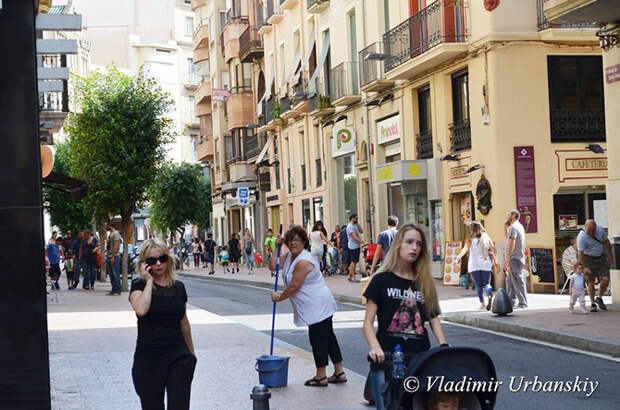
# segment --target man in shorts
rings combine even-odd
[[[355,271],[356,265],[359,261],[360,253],[360,249],[365,243],[359,235],[364,232],[358,224],[358,219],[357,214],[352,214],[349,219],[349,223],[347,226],[346,230],[348,238],[349,260],[349,276],[348,280],[352,282],[360,282],[355,279]]]
[[[594,220],[590,219],[586,221],[583,231],[582,229],[577,238],[578,259],[585,267],[584,271],[587,285],[588,292],[591,302],[591,312],[597,312],[597,304],[600,309],[606,310],[607,308],[602,298],[606,291],[609,283],[610,277],[609,267],[611,263],[611,256],[612,252],[610,243],[603,228],[597,225]],[[600,280],[598,297],[594,297],[594,283],[596,278]]]
[[[205,261],[207,265],[208,269],[208,274],[210,275],[214,274],[214,269],[215,255],[217,246],[215,241],[213,239],[213,234],[208,232],[207,236],[207,240],[205,241],[204,248]]]

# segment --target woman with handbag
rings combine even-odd
[[[481,303],[480,310],[490,310],[492,303],[492,288],[490,284],[492,274],[495,263],[495,247],[493,242],[482,225],[476,221],[472,221],[469,226],[471,233],[467,240],[465,245],[461,251],[456,257],[457,263],[465,255],[469,252],[468,266],[468,270],[474,281],[479,299]],[[488,304],[484,303],[483,291],[488,296]]]

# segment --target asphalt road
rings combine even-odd
[[[499,391],[495,408],[502,410],[546,409],[550,410],[583,409],[620,410],[617,388],[620,378],[620,362],[502,336],[469,328],[444,323],[445,334],[451,345],[479,347],[486,351],[494,362],[499,380],[505,382]],[[190,304],[222,316],[271,315],[272,309],[267,289],[197,280],[183,279],[188,291]],[[361,374],[369,372],[366,357],[368,350],[360,325],[354,328],[336,328],[335,332],[343,354],[345,367]],[[590,398],[583,392],[568,392],[562,393],[510,391],[511,378],[515,378],[512,387],[517,388],[522,377],[527,381],[535,381],[536,375],[540,381],[574,381],[578,375],[582,381],[587,378],[600,384]],[[311,352],[306,328],[276,331],[276,338]],[[278,313],[292,313],[290,302],[278,304]],[[338,303],[339,310],[362,310],[360,306]],[[244,323],[243,318],[236,318],[240,323]],[[434,346],[437,342],[431,337]]]

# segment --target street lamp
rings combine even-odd
[[[364,58],[364,60],[368,61],[369,60],[377,60],[381,61],[387,59],[389,56],[387,54],[381,53],[368,53]]]
[[[459,160],[459,156],[457,155],[447,154],[449,155],[445,155],[441,157],[440,156],[440,161],[457,161]]]
[[[306,98],[308,94],[306,92],[302,91],[296,91],[293,95],[293,97],[298,98]]]
[[[483,170],[484,168],[484,166],[479,164],[477,164],[470,167],[466,170],[463,172],[466,174],[468,174],[482,168]]]
[[[589,144],[586,148],[595,153],[600,154],[604,153],[604,149],[598,144]]]

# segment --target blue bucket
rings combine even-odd
[[[281,387],[287,385],[289,357],[283,357],[264,355],[256,359],[255,369],[259,372],[259,383],[271,387]]]

